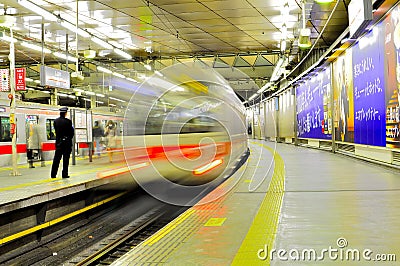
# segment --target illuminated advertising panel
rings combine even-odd
[[[382,27],[375,26],[372,31],[358,41],[352,50],[353,79],[354,85],[353,91],[354,103],[354,143],[380,146],[386,146],[385,133],[386,128],[385,87],[384,71],[383,42],[384,36],[382,32]]]
[[[400,8],[398,5],[384,21],[384,32],[385,36],[384,38],[385,42],[384,49],[385,64],[386,106],[386,146],[390,148],[400,148]]]
[[[331,92],[331,84],[330,69],[326,67],[326,69],[315,74],[307,79],[296,88],[296,94],[297,104],[296,108],[297,116],[297,131],[298,137],[303,138],[331,139],[332,125],[330,124],[331,110],[329,103]]]
[[[345,53],[339,57],[337,59],[333,64],[333,80],[332,78],[333,90],[334,120],[335,134],[335,138],[337,141],[348,142],[354,142],[354,104],[353,89],[352,66],[352,49],[347,49]]]

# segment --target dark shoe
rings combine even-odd
[[[29,165],[29,168],[35,168],[35,166],[31,165]]]
[[[57,177],[51,177],[52,179]]]
[[[70,178],[70,176],[64,176],[61,178]]]

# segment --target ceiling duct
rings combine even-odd
[[[306,28],[306,4],[304,0],[302,3],[302,19],[303,25],[301,30],[300,31],[298,45],[300,49],[309,49],[311,46],[312,45],[311,40],[311,30],[308,28]],[[309,12],[308,17],[309,19],[310,14]]]

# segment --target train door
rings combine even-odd
[[[11,142],[10,125],[10,121],[9,117],[1,116],[0,119],[0,142]]]
[[[26,133],[27,155],[29,163],[31,168],[33,168],[33,164],[32,164],[34,160],[39,160],[41,156],[40,150],[42,149],[41,144],[40,132],[38,124],[39,120],[39,116],[37,115],[26,115],[25,117]]]
[[[26,134],[26,140],[28,140],[30,136],[32,136],[34,133],[34,127],[38,125],[39,118],[38,115],[27,115],[25,116]]]
[[[46,123],[45,128],[46,126],[46,132],[47,140],[56,140],[56,137],[54,125],[54,120],[56,119],[46,119]]]

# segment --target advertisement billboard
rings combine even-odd
[[[303,138],[331,139],[332,127],[331,122],[332,109],[329,103],[331,95],[331,85],[330,68],[325,68],[325,69],[308,76],[308,78],[296,88],[296,97],[297,103],[296,107],[297,121],[297,133],[298,137]]]

